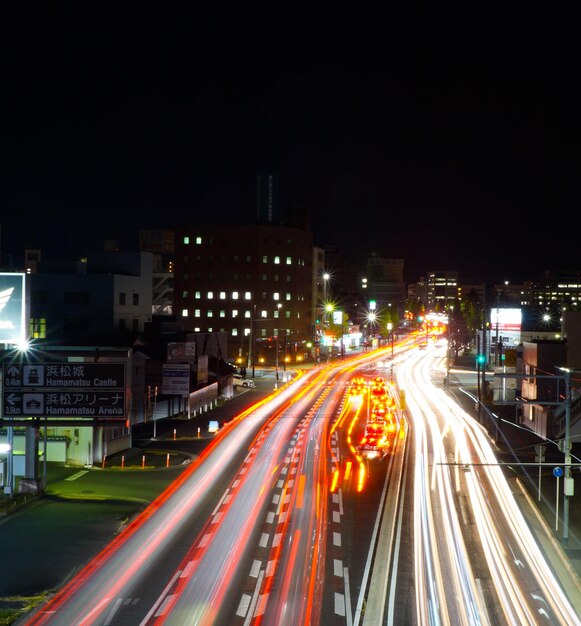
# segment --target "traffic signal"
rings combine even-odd
[[[478,354],[476,358],[476,361],[478,365],[482,365],[485,363],[486,359],[485,355],[483,354]]]

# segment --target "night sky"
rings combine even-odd
[[[280,178],[282,206],[308,208],[316,244],[336,244],[351,260],[365,260],[373,251],[383,257],[404,259],[406,280],[413,281],[428,270],[459,270],[461,278],[493,280],[536,278],[545,269],[581,270],[580,115],[580,10],[564,10],[565,3],[523,4],[511,9],[490,5],[445,11],[439,2],[395,14],[386,4],[361,10],[358,4],[335,3],[316,10],[309,4],[240,5],[235,13],[226,5],[203,10],[194,2],[17,2],[2,6],[2,96],[0,100],[2,150],[0,198],[1,254],[3,263],[19,263],[25,246],[41,247],[45,258],[76,256],[101,247],[104,239],[119,240],[124,249],[136,249],[139,228],[171,228],[182,224],[254,223],[257,173],[276,173]]]

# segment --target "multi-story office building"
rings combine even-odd
[[[539,280],[527,281],[523,284],[521,304],[525,306],[534,306],[544,311],[560,316],[566,311],[576,311],[581,310],[581,275],[580,271],[572,272],[545,272]]]
[[[152,267],[153,255],[148,252],[132,253],[100,252],[91,254],[82,261],[60,261],[39,263],[37,271],[31,274],[31,323],[30,336],[37,341],[65,345],[86,345],[91,342],[97,345],[100,340],[109,342],[115,336],[127,341],[143,331],[145,326],[152,318]]]
[[[228,357],[243,363],[273,363],[278,357],[293,363],[308,356],[314,333],[313,272],[313,240],[311,232],[298,228],[262,225],[182,227],[176,230],[174,290],[174,314],[188,332],[226,332],[228,336]],[[284,346],[284,356],[278,352]]]
[[[458,272],[454,271],[433,271],[428,273],[426,285],[427,287],[427,308],[434,310],[444,311],[448,310],[449,305],[454,303],[459,297],[458,288]]]

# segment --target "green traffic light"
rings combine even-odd
[[[478,364],[484,364],[486,359],[484,354],[478,354],[476,360]]]

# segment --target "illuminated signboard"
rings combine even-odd
[[[521,308],[492,308],[490,314],[491,318],[490,327],[492,335],[492,340],[496,341],[496,334],[498,334],[498,340],[502,342],[505,346],[514,345],[518,345],[521,340],[522,312]]]
[[[522,323],[522,310],[519,308],[491,308],[491,328],[495,329],[498,324],[499,331],[520,332]]]
[[[0,343],[13,344],[23,344],[28,334],[25,321],[26,302],[25,293],[25,273],[0,273]]]
[[[115,418],[124,419],[127,412],[125,388],[125,365],[121,363],[99,363],[64,362],[60,363],[8,363],[3,366],[3,415],[13,417],[30,417],[34,416],[57,417],[70,417]]]

